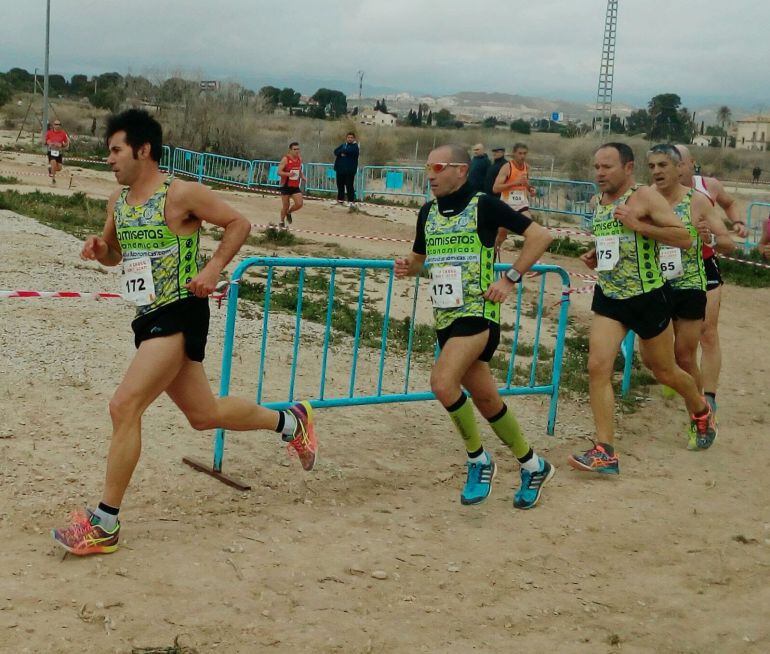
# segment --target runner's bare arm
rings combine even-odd
[[[722,183],[715,178],[707,178],[708,187],[714,195],[716,203],[722,208],[731,224],[732,229],[741,237],[744,238],[748,235],[748,231],[744,222],[740,217],[738,206],[735,198],[726,191]]]
[[[553,237],[547,229],[534,222],[523,232],[524,240],[520,253],[513,266],[519,273],[524,274],[539,260],[553,241]]]
[[[692,245],[692,238],[689,232],[682,222],[676,215],[662,195],[650,187],[642,187],[633,193],[626,204],[618,206],[615,210],[615,217],[630,229],[655,240],[665,245],[686,249]]]
[[[724,254],[729,254],[735,250],[736,246],[723,222],[720,218],[716,210],[704,195],[696,193],[693,197],[693,221],[703,241],[708,244],[710,242],[712,234],[716,237],[716,245],[714,246],[717,252]]]
[[[221,272],[238,252],[251,232],[251,223],[240,213],[224,201],[208,187],[195,183],[186,182],[179,186],[176,196],[182,207],[192,216],[198,219],[224,228],[224,233],[219,245],[203,269],[186,287],[198,297],[206,297],[213,292]]]
[[[513,264],[513,268],[521,275],[528,271],[540,258],[553,240],[553,238],[547,230],[533,221],[523,233],[524,240],[519,257]],[[484,295],[486,299],[497,302],[505,302],[517,283],[510,280],[507,276],[503,275],[489,286]]]
[[[118,240],[114,220],[114,207],[121,190],[119,189],[112,193],[107,204],[107,216],[101,237],[97,236],[89,236],[84,243],[80,255],[82,260],[95,260],[106,266],[116,266],[122,261],[122,252]]]
[[[411,252],[407,257],[395,258],[395,274],[397,278],[402,278],[408,276],[415,276],[423,269],[426,255]]]
[[[288,178],[289,174],[285,169],[285,168],[288,163],[288,157],[285,156],[280,160],[277,172],[278,176],[281,178],[282,184],[285,180],[285,178]]]
[[[496,178],[492,189],[493,193],[501,193],[509,189],[512,185],[505,184],[510,172],[511,163],[505,163],[501,168]]]

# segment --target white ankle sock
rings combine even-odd
[[[533,455],[531,459],[525,462],[520,464],[522,468],[526,470],[531,473],[535,473],[540,471],[541,467],[541,461],[537,454],[533,452]]]

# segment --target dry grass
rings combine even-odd
[[[501,144],[510,149],[514,142],[523,141],[529,145],[533,166],[539,175],[550,174],[552,157],[556,176],[574,179],[592,179],[592,152],[601,142],[593,135],[571,139],[548,133],[516,134],[507,129],[481,128],[446,129],[405,127],[380,127],[357,125],[351,117],[334,121],[262,113],[258,98],[242,98],[227,91],[217,94],[192,96],[180,105],[163,107],[157,115],[164,126],[167,142],[175,146],[251,159],[276,159],[284,154],[290,141],[299,140],[306,161],[333,161],[333,149],[342,142],[347,131],[356,130],[361,144],[361,163],[372,165],[397,164],[405,165],[422,163],[432,148],[443,143],[457,143],[469,148],[479,141],[489,148]],[[107,111],[93,108],[87,101],[53,100],[53,115],[60,118],[69,132],[81,136],[76,145],[78,153],[97,153],[103,149],[99,136],[103,131]],[[692,147],[693,155],[702,163],[704,173],[727,179],[748,179],[753,165],[770,172],[770,152],[751,152],[742,150]],[[3,108],[3,124],[8,130],[20,127],[31,96],[20,93],[15,102]],[[639,162],[643,162],[650,143],[638,137],[617,136],[633,147]],[[97,138],[90,138],[93,117],[97,119]],[[41,101],[39,94],[33,105],[39,116]],[[646,178],[643,165],[638,167],[640,181]],[[27,118],[26,130],[33,128],[32,115]]]

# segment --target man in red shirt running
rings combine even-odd
[[[280,191],[282,203],[280,218],[280,229],[288,229],[288,225],[292,225],[292,214],[303,207],[303,199],[300,185],[302,181],[308,182],[302,170],[302,159],[300,155],[299,142],[292,142],[289,146],[289,151],[281,160],[277,171],[281,182]]]
[[[56,183],[55,175],[62,169],[62,164],[63,158],[62,153],[69,145],[69,138],[67,132],[61,127],[61,123],[58,119],[54,121],[52,129],[47,130],[45,138],[45,144],[47,148],[48,168],[48,173],[52,180],[52,185]]]
[[[707,276],[707,301],[705,319],[700,339],[701,351],[701,369],[704,395],[712,408],[716,412],[716,394],[721,366],[721,351],[718,332],[718,323],[721,301],[721,288],[723,284],[716,255],[714,249],[704,245],[703,254]],[[683,145],[676,146],[682,157],[680,179],[684,186],[691,187],[705,194],[714,206],[719,205],[727,217],[733,231],[737,236],[744,238],[749,234],[744,222],[740,219],[738,207],[734,198],[728,194],[719,180],[713,177],[707,177],[695,174],[695,163],[689,149]]]

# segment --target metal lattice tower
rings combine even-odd
[[[611,122],[614,70],[617,28],[618,0],[608,0],[598,87],[595,115],[595,127],[601,138],[609,135]]]

